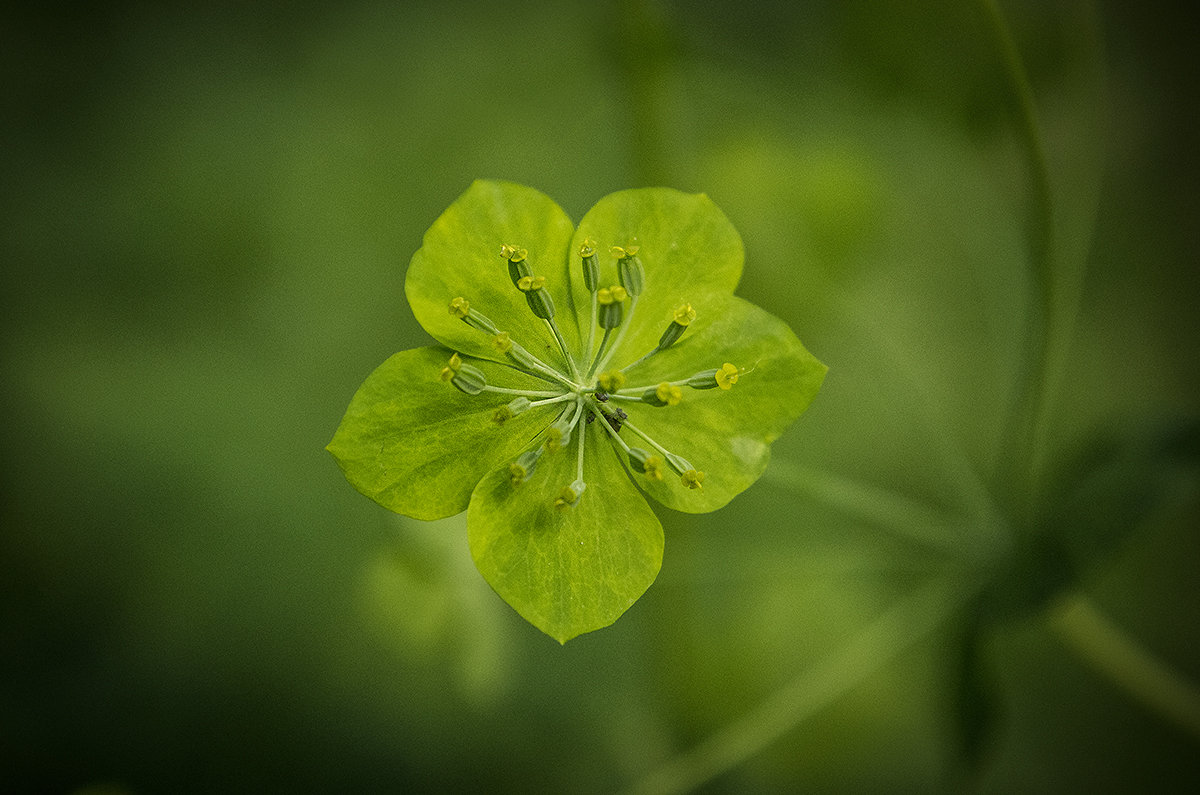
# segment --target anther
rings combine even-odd
[[[510,484],[515,488],[519,486],[526,481],[535,469],[542,452],[540,447],[525,452],[509,465]]]
[[[493,421],[501,425],[509,419],[520,414],[529,409],[531,405],[531,401],[527,398],[523,396],[519,396],[506,405],[498,408],[493,416]]]
[[[664,462],[660,455],[651,453],[641,448],[635,447],[629,447],[628,454],[630,465],[636,471],[645,474],[648,479],[659,481],[663,479],[662,469]]]
[[[597,384],[602,392],[607,393],[613,393],[620,389],[624,384],[626,380],[625,374],[617,370],[610,370],[600,375],[597,381]]]
[[[546,280],[544,276],[522,276],[517,282],[518,289],[525,293],[528,304],[534,315],[545,320],[551,320],[555,314],[555,309],[553,301],[549,294],[544,288]]]
[[[569,485],[564,487],[554,502],[555,507],[561,510],[564,510],[577,504],[582,494],[586,488],[586,484],[581,480],[576,480]]]
[[[611,249],[612,254],[618,258],[618,274],[621,285],[625,287],[630,296],[639,296],[643,289],[645,276],[642,262],[638,256],[639,246],[635,245],[616,246]]]
[[[642,396],[642,401],[651,405],[660,407],[678,405],[682,400],[682,391],[679,386],[668,382],[663,382],[656,387],[645,391]]]
[[[696,312],[691,304],[684,304],[674,311],[673,319],[661,336],[658,345],[658,350],[663,350],[674,344],[681,336],[696,316]]]
[[[544,444],[546,451],[552,453],[556,453],[564,447],[569,444],[571,436],[571,429],[574,423],[568,423],[563,420],[559,420],[550,426],[546,433]]]
[[[501,353],[507,353],[512,349],[513,345],[509,332],[499,332],[491,338],[491,344],[494,349]]]
[[[457,353],[454,353],[439,373],[439,379],[444,382],[449,382],[459,370],[462,364],[462,360]]]
[[[623,302],[628,295],[627,290],[621,285],[612,285],[614,286],[599,289],[597,293],[598,301],[600,305],[598,322],[600,327],[607,330],[617,328],[621,324],[624,306]]]
[[[705,476],[704,472],[693,469],[690,469],[681,474],[681,479],[684,485],[691,489],[701,489]]]
[[[735,366],[730,363],[725,363],[715,374],[715,379],[718,386],[723,390],[729,390],[738,381],[741,371]]]
[[[719,387],[724,390],[729,390],[738,380],[743,371],[730,363],[724,363],[721,368],[703,371],[692,376],[686,381],[687,386],[696,389],[708,389]]]
[[[498,332],[491,320],[471,307],[468,300],[460,296],[453,299],[449,305],[449,313],[453,316],[461,319],[470,326],[486,333],[493,334]]]
[[[483,391],[487,384],[485,374],[477,368],[467,363],[460,363],[457,369],[453,370],[449,380],[451,384],[467,395],[476,395]]]
[[[599,267],[595,241],[587,237],[580,248],[580,256],[582,260],[585,287],[594,294],[599,286]]]
[[[527,276],[532,276],[532,269],[527,260],[528,250],[506,244],[502,246],[500,254],[508,261],[509,274],[513,284],[517,285],[520,279]]]

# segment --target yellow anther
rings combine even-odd
[[[618,284],[607,288],[601,288],[597,293],[598,302],[603,305],[609,305],[619,302],[623,302],[628,296],[626,289]]]
[[[563,433],[559,428],[552,426],[547,431],[544,444],[547,451],[551,453],[557,452],[562,449]]]
[[[705,476],[704,472],[692,469],[690,469],[681,474],[681,479],[684,485],[691,489],[701,489]]]
[[[517,288],[524,292],[529,292],[542,289],[547,279],[543,276],[525,276],[518,279]]]
[[[673,313],[674,322],[682,326],[687,326],[696,318],[696,311],[689,302],[677,308]]]
[[[521,485],[528,476],[528,472],[524,466],[516,462],[509,464],[509,477],[511,485],[515,488]]]
[[[715,378],[718,386],[724,390],[729,390],[738,380],[741,373],[737,367],[730,363],[724,363],[720,369],[716,371]]]
[[[649,455],[643,463],[644,469],[644,473],[648,479],[656,481],[663,481],[663,469],[664,461],[662,457],[657,455]]]
[[[460,319],[467,317],[470,309],[470,303],[464,297],[456,297],[449,303],[449,314]]]
[[[595,255],[597,243],[589,237],[584,240],[580,247],[580,258],[587,258]]]
[[[655,393],[659,401],[669,406],[674,406],[679,404],[682,399],[682,391],[680,387],[664,381],[657,386]]]
[[[514,416],[510,408],[506,405],[497,409],[493,415],[493,421],[502,426],[506,421]]]
[[[610,370],[600,375],[597,381],[598,385],[602,391],[610,393],[615,392],[621,388],[626,380],[625,374],[618,370]]]
[[[491,342],[493,348],[501,353],[506,353],[512,349],[513,345],[509,332],[500,332],[492,337]]]
[[[570,486],[565,486],[555,500],[553,505],[560,510],[564,510],[573,506],[578,500],[580,495]]]
[[[440,381],[449,382],[453,377],[455,373],[459,371],[462,363],[461,359],[457,353],[451,355],[451,357],[446,365],[441,370],[439,374]]]
[[[612,246],[611,251],[612,255],[618,258],[624,258],[636,256],[640,248],[638,245],[632,244],[624,246]]]
[[[520,248],[506,244],[501,246],[501,256],[513,263],[519,262],[525,259],[528,253],[526,249]]]

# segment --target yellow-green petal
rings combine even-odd
[[[586,486],[575,505],[561,505],[563,489],[576,480],[575,445],[542,457],[530,477],[515,488],[511,483],[507,461],[489,473],[479,484],[471,498],[468,516],[469,543],[476,566],[495,591],[525,619],[560,642],[611,624],[631,606],[653,582],[662,564],[663,528],[609,446],[596,422],[575,432],[587,434],[584,478]]]
[[[714,307],[715,318],[695,336],[685,336],[679,343],[630,371],[629,378],[634,383],[652,383],[668,379],[667,373],[688,373],[732,363],[743,371],[732,389],[683,390],[683,400],[676,406],[655,407],[627,404],[628,421],[704,473],[703,488],[690,488],[681,478],[669,475],[658,481],[638,477],[637,484],[665,505],[678,510],[695,513],[717,510],[752,484],[764,472],[770,457],[769,445],[808,407],[822,384],[827,368],[808,352],[784,322],[750,303],[732,296]],[[630,445],[648,446],[627,428],[621,434]]]
[[[365,380],[353,398],[342,421],[327,449],[333,454],[349,482],[362,493],[392,511],[420,519],[444,518],[465,510],[472,491],[483,475],[521,451],[528,439],[547,426],[556,414],[553,406],[538,407],[509,418],[502,426],[494,421],[496,410],[514,400],[512,395],[486,393],[468,396],[440,379],[439,374],[452,354],[446,349],[429,347],[399,352],[388,359]],[[507,388],[544,389],[546,384],[501,366],[473,359],[473,364],[486,372],[489,383]]]
[[[480,180],[473,183],[430,227],[409,266],[405,283],[406,296],[419,323],[442,345],[482,358],[505,362],[505,357],[493,347],[490,336],[473,328],[446,310],[449,303],[460,296],[501,331],[552,366],[562,367],[556,341],[543,320],[533,315],[524,293],[514,287],[502,249],[510,245],[526,250],[526,259],[535,274],[545,277],[544,288],[560,310],[556,319],[568,345],[577,349],[579,331],[568,292],[567,253],[574,227],[566,213],[549,197],[534,189],[512,183]]]
[[[597,242],[601,284],[617,283],[618,257],[611,252],[610,246],[626,248],[635,241],[644,270],[644,285],[629,329],[610,362],[620,368],[653,348],[681,305],[692,304],[698,312],[697,321],[703,323],[706,303],[729,296],[736,287],[742,271],[744,252],[741,238],[724,213],[704,194],[690,194],[667,188],[644,188],[620,191],[604,197],[589,210],[580,223],[569,250],[572,293],[576,306],[586,307],[590,298],[582,277],[581,245],[589,238]]]

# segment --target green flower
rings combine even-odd
[[[407,272],[406,295],[418,321],[442,346],[397,352],[363,382],[328,448],[356,489],[392,511],[420,519],[437,519],[468,510],[468,542],[477,567],[498,594],[534,625],[561,642],[612,623],[645,592],[661,568],[663,529],[643,494],[681,512],[700,513],[718,510],[763,474],[772,441],[809,406],[827,372],[782,321],[733,295],[742,270],[743,245],[732,225],[707,197],[658,188],[616,192],[599,201],[575,228],[562,209],[541,192],[515,184],[478,181],[430,227]]]

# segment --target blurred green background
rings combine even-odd
[[[0,597],[0,790],[16,792],[337,791],[1194,791],[1200,784],[1199,488],[1196,62],[1186,4],[1050,2],[899,1],[498,3],[412,2],[44,5],[6,12],[0,25],[3,471]],[[661,510],[668,543],[659,582],[614,626],[560,646],[518,618],[473,571],[461,518],[425,524],[390,515],[351,489],[324,448],[359,382],[391,353],[427,342],[403,301],[403,271],[432,220],[477,177],[509,179],[543,189],[577,219],[606,192],[655,183],[709,194],[743,233],[748,257],[741,294],[786,319],[831,372],[813,407],[777,444],[765,480],[716,514],[692,518]],[[1038,334],[1038,263],[1057,274],[1046,378],[1025,369]],[[1022,385],[1048,397],[1035,440],[1022,448]],[[1024,133],[1021,68],[1037,109],[1037,141]],[[1007,32],[1024,66],[1006,60]]]

